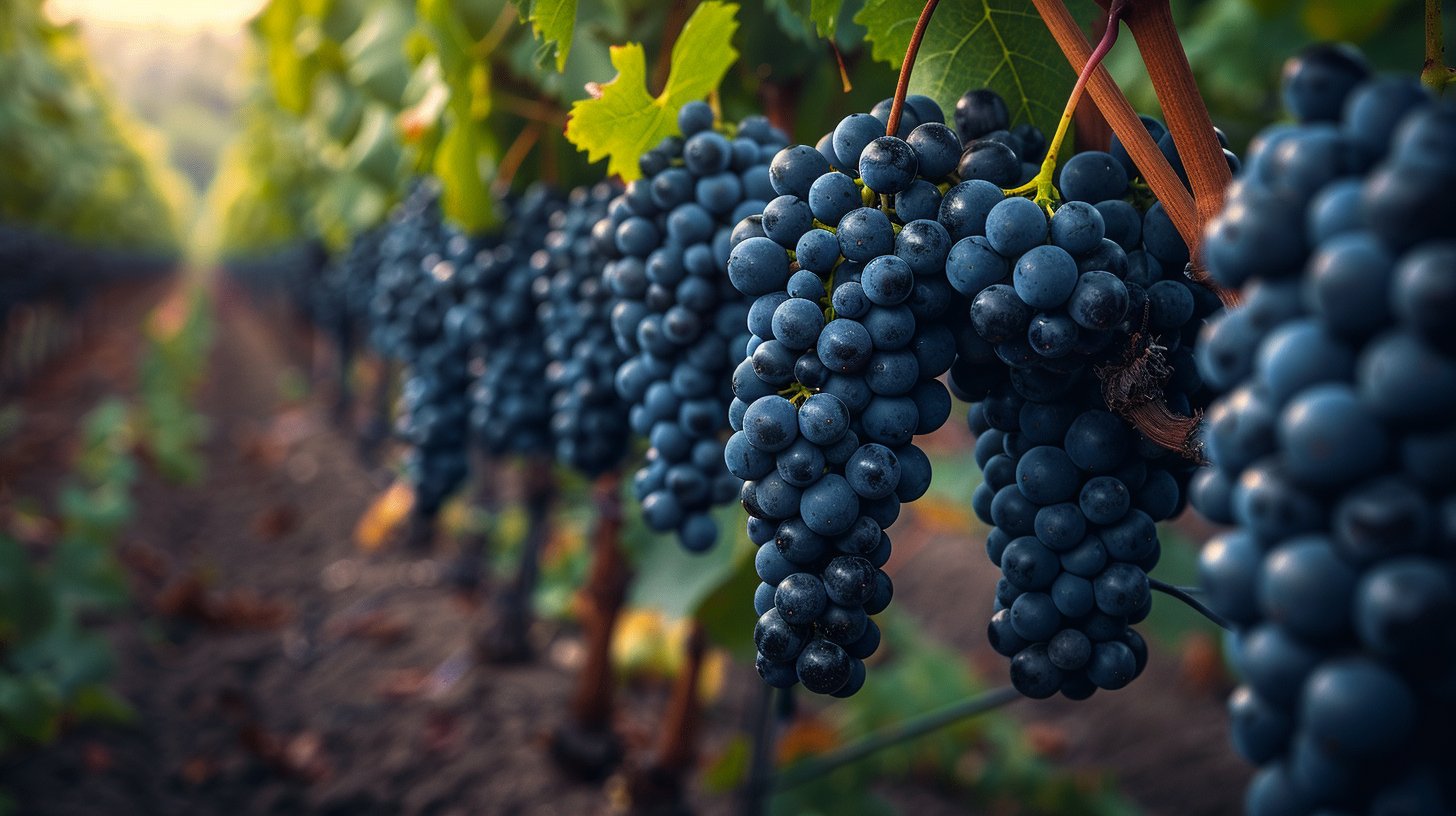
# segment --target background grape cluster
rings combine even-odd
[[[479,317],[477,353],[481,370],[471,390],[471,427],[477,444],[490,456],[549,456],[555,448],[550,435],[550,394],[546,384],[547,356],[544,330],[536,315],[548,294],[537,289],[534,281],[550,273],[552,261],[544,246],[554,220],[560,217],[563,205],[558,196],[543,184],[531,188],[517,201],[505,201],[503,220],[505,225],[498,245],[474,254],[475,290],[479,292],[480,306],[472,312]]]
[[[740,483],[724,467],[722,436],[730,398],[729,375],[743,345],[747,304],[723,274],[733,224],[746,214],[760,210],[772,193],[767,162],[787,138],[760,116],[742,120],[730,138],[714,129],[714,112],[703,102],[685,104],[677,116],[682,137],[669,137],[641,158],[643,177],[630,183],[609,209],[607,220],[599,226],[621,257],[608,264],[605,281],[615,299],[611,322],[619,348],[630,357],[617,369],[617,392],[629,405],[630,431],[649,441],[645,465],[634,474],[632,485],[648,527],[660,532],[675,532],[684,547],[696,552],[711,548],[720,535],[710,510],[737,497]]]
[[[544,251],[550,259],[550,274],[537,279],[534,287],[545,292],[538,314],[544,331],[547,357],[546,384],[550,390],[550,421],[556,460],[592,477],[617,467],[629,449],[631,435],[625,432],[628,406],[616,394],[615,377],[624,356],[614,342],[611,323],[613,299],[603,277],[604,266],[615,254],[615,247],[604,230],[597,230],[611,200],[618,194],[619,186],[605,181],[590,188],[578,188],[569,193],[566,207],[553,215],[553,230],[546,237]]]

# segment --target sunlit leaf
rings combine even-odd
[[[710,0],[701,4],[686,23],[671,52],[669,77],[663,92],[654,98],[646,90],[646,61],[643,46],[635,43],[611,48],[611,60],[618,73],[612,81],[600,87],[601,96],[574,103],[566,130],[567,138],[595,162],[609,157],[608,173],[629,180],[639,177],[638,159],[661,139],[678,132],[676,118],[678,110],[688,102],[704,98],[718,86],[738,55],[730,43],[737,28],[737,5]]]
[[[531,23],[535,36],[542,41],[544,56],[553,54],[557,72],[564,70],[573,42],[577,10],[577,0],[526,0],[525,18]]]

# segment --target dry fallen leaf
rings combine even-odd
[[[1180,676],[1183,683],[1196,692],[1211,695],[1219,693],[1226,682],[1226,676],[1219,647],[1214,638],[1202,633],[1193,633],[1183,639],[1180,660]]]
[[[841,742],[840,735],[829,723],[810,715],[803,715],[791,723],[784,731],[779,741],[777,753],[777,761],[779,765],[785,765],[804,757],[824,753],[838,747]]]
[[[1054,724],[1034,722],[1026,725],[1023,732],[1032,750],[1042,757],[1055,760],[1065,755],[1069,744],[1069,737],[1064,729]]]
[[[428,671],[418,668],[395,669],[385,674],[378,687],[380,694],[390,699],[401,700],[419,695],[423,690],[429,677]]]
[[[355,527],[353,538],[356,546],[365,553],[380,550],[384,545],[404,523],[413,506],[414,498],[411,486],[403,480],[394,483],[377,497],[366,510]]]

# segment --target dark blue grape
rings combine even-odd
[[[968,143],[960,157],[957,169],[962,180],[982,180],[1003,189],[1015,186],[1021,177],[1021,163],[1013,149],[1003,142],[982,138]]]
[[[1354,88],[1370,75],[1370,69],[1363,56],[1355,48],[1340,44],[1321,43],[1309,47],[1285,63],[1282,73],[1282,98],[1285,108],[1302,122],[1338,121],[1346,99]]]

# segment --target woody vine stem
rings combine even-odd
[[[1456,70],[1446,66],[1444,62],[1444,41],[1441,11],[1441,0],[1426,0],[1424,24],[1425,30],[1425,58],[1421,73],[1421,81],[1438,94],[1443,93],[1446,86],[1456,80]]]
[[[919,17],[909,43],[901,68],[887,123],[887,135],[894,136],[898,131],[911,74],[920,46],[939,0],[928,0]]]

